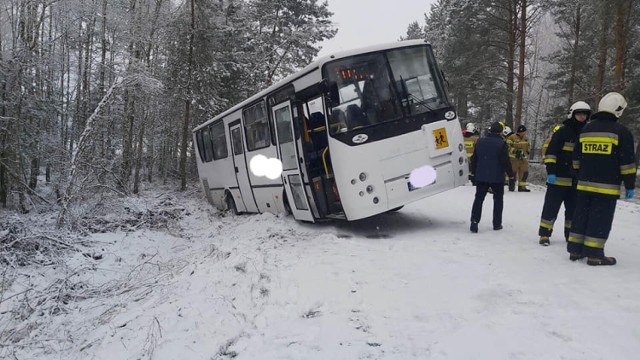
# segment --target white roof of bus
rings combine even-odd
[[[193,131],[196,131],[208,124],[236,111],[262,97],[274,91],[312,69],[320,67],[326,62],[354,55],[401,47],[412,46],[428,43],[424,40],[407,40],[390,43],[378,44],[365,47],[341,51],[330,54],[317,59],[299,71],[283,79],[264,90],[241,102],[228,109],[211,119],[196,127]]]

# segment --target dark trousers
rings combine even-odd
[[[565,207],[564,218],[564,232],[565,240],[568,240],[571,227],[573,213],[574,213],[576,201],[576,194],[577,190],[571,186],[560,186],[551,184],[547,184],[547,188],[542,212],[539,230],[539,236],[546,236],[550,237],[552,233],[554,223],[557,218],[560,208],[563,202]]]
[[[503,200],[504,194],[504,187],[503,183],[476,183],[476,193],[472,209],[471,220],[473,222],[480,222],[484,200],[489,189],[493,190],[493,199],[494,203],[493,210],[493,225],[494,227],[502,225]]]
[[[577,191],[575,211],[573,215],[571,231],[567,245],[568,252],[593,257],[600,257],[604,256],[604,247],[609,235],[611,229],[614,216],[617,199],[616,197],[594,194],[583,191]]]

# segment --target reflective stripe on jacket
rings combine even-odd
[[[634,140],[630,131],[624,126],[618,123],[616,117],[612,114],[601,112],[592,115],[594,120],[584,127],[579,137],[579,143],[574,147],[573,156],[573,162],[574,168],[579,169],[577,190],[609,196],[620,197],[620,185],[623,181],[626,189],[633,189],[635,185],[636,171],[634,145]]]

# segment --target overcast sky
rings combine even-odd
[[[345,50],[380,43],[397,41],[400,36],[406,35],[407,26],[414,21],[418,21],[420,25],[424,26],[424,14],[429,13],[431,5],[437,0],[328,0],[330,10],[334,13],[333,20],[338,30],[337,35],[332,39],[321,43],[322,48],[318,56],[324,56],[336,51]]]

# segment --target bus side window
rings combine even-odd
[[[224,123],[221,121],[210,127],[211,138],[213,145],[213,159],[217,160],[225,158],[228,156],[228,150],[225,131],[224,127]]]
[[[197,147],[201,161],[204,162],[205,162],[204,148],[203,144],[202,133],[204,131],[200,130],[196,132],[196,139]]]
[[[213,157],[213,147],[210,135],[210,132],[209,127],[205,127],[207,128],[202,129],[202,133],[204,149],[204,162],[208,162],[212,161]]]
[[[267,147],[271,145],[272,141],[271,131],[269,125],[264,101],[262,101],[248,108],[243,111],[245,130],[246,135],[245,138],[248,151],[252,151]]]

